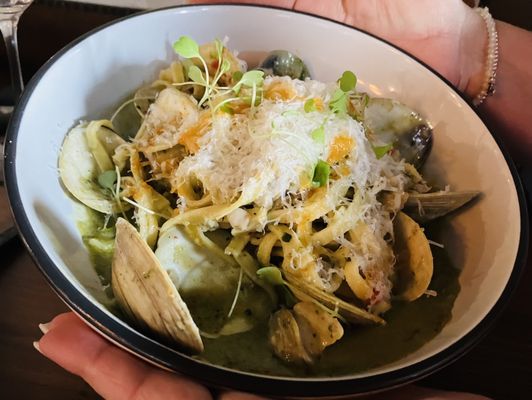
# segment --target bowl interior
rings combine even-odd
[[[461,339],[483,319],[498,300],[508,281],[516,259],[521,229],[518,197],[511,173],[496,143],[481,120],[452,88],[429,70],[397,49],[362,32],[319,18],[268,8],[225,6],[199,6],[162,10],[133,17],[94,33],[63,52],[39,74],[30,85],[18,111],[18,122],[11,133],[13,142],[8,149],[16,154],[13,170],[18,192],[10,197],[18,220],[26,217],[32,230],[23,232],[30,246],[41,246],[53,262],[55,268],[69,280],[81,294],[130,332],[134,330],[118,320],[100,304],[103,299],[101,286],[92,268],[76,227],[74,202],[66,195],[58,179],[57,160],[62,141],[68,130],[83,119],[103,117],[137,87],[155,77],[157,71],[175,58],[171,44],[184,33],[201,43],[229,36],[229,47],[240,50],[244,57],[255,61],[262,53],[275,49],[287,49],[301,56],[310,67],[314,78],[324,81],[335,81],[346,68],[357,73],[360,87],[374,95],[393,97],[420,111],[435,128],[435,144],[425,173],[454,188],[482,190],[483,196],[477,203],[452,219],[437,240],[444,244],[455,265],[463,270],[460,277],[461,291],[455,303],[451,320],[437,337],[407,357],[391,364],[355,376],[359,377],[375,375],[414,364],[430,357]]]

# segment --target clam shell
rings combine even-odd
[[[439,191],[441,192],[425,193],[421,194],[411,193],[406,202],[403,211],[417,222],[424,223],[445,215],[463,206],[478,196],[482,192],[476,191],[461,191],[453,192]]]
[[[380,317],[352,304],[345,301],[330,293],[324,291],[284,270],[284,274],[289,286],[295,297],[302,301],[317,301],[332,310],[336,311],[347,320],[354,323],[363,324],[380,324],[384,325],[385,321]]]
[[[203,351],[203,345],[198,328],[194,322],[189,311],[167,273],[162,267],[152,251],[132,225],[120,217],[116,224],[116,236],[115,251],[112,264],[112,284],[113,290],[119,303],[124,310],[138,325],[150,329],[169,341],[176,341],[187,350],[194,353],[199,353]]]
[[[312,359],[304,347],[298,324],[292,312],[285,309],[281,309],[272,315],[269,322],[269,333],[270,343],[276,355],[283,360],[290,363],[296,363],[303,362],[308,364],[312,364]]]
[[[105,214],[120,213],[120,208],[114,199],[98,184],[97,179],[100,172],[98,165],[92,154],[87,141],[86,134],[87,124],[80,124],[72,129],[65,138],[59,157],[59,171],[61,179],[64,185],[71,194],[82,203],[90,208]],[[125,204],[124,209],[128,208]]]
[[[394,286],[394,291],[397,296],[403,300],[412,301],[418,298],[426,292],[432,278],[433,270],[433,258],[429,243],[422,229],[412,218],[399,211],[394,220],[394,233],[395,239],[394,248],[397,259],[396,264],[396,280]]]
[[[384,143],[393,143],[395,148],[399,151],[401,157],[418,168],[422,166],[429,154],[432,147],[432,129],[424,119],[419,114],[409,107],[395,100],[384,98],[371,98],[366,107],[364,113],[364,121],[372,139]]]

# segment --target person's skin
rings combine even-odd
[[[436,1],[432,0],[249,0],[236,2],[274,5],[321,15],[358,27],[383,38],[403,48],[437,70],[459,89],[472,97],[478,93],[485,68],[486,28],[483,19],[459,0]],[[151,366],[112,345],[90,329],[71,312],[57,317],[49,324],[41,325],[44,335],[35,345],[41,353],[69,371],[82,377],[100,394],[108,399],[211,399],[211,393],[204,387],[184,377],[166,372]],[[481,107],[506,133],[505,138],[515,157],[525,161],[527,154],[532,154],[532,135],[529,131],[532,124],[532,114],[529,110],[532,96],[532,33],[501,22],[497,22],[500,44],[500,62],[497,75],[497,93],[487,99]],[[426,400],[450,399],[479,400],[485,397],[470,394],[445,392],[409,386],[370,398]],[[254,395],[232,392],[220,394],[221,399],[258,399]]]
[[[80,376],[98,393],[107,400],[205,400],[213,398],[210,392],[203,386],[185,377],[164,371],[146,363],[113,345],[92,330],[73,313],[69,312],[56,317],[50,322],[39,326],[44,335],[39,341],[34,343],[37,350],[70,372]],[[484,396],[462,393],[446,392],[412,386],[408,386],[385,394],[366,397],[367,400],[474,400],[486,400]],[[264,398],[249,394],[236,392],[219,393],[218,400],[259,400]]]
[[[404,49],[437,70],[460,90],[473,98],[478,93],[485,71],[487,32],[483,18],[460,0],[435,1],[431,0],[235,0],[234,3],[259,4],[288,8],[324,16],[360,28],[383,38]],[[529,110],[532,101],[532,33],[497,20],[500,53],[495,95],[488,98],[480,108],[491,121],[497,131],[504,135],[505,143],[517,163],[531,165],[532,137],[529,130],[532,125],[532,114]],[[191,3],[216,3],[224,0],[192,0]]]

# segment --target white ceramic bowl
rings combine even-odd
[[[481,119],[464,99],[441,77],[400,50],[368,34],[325,19],[276,9],[250,6],[196,6],[166,9],[132,16],[97,30],[79,39],[64,49],[42,68],[28,86],[12,120],[6,148],[6,176],[11,204],[22,236],[45,276],[63,300],[99,332],[133,353],[163,367],[191,375],[213,385],[226,386],[273,395],[314,396],[369,392],[395,386],[424,376],[458,357],[480,338],[503,307],[515,285],[524,260],[527,231],[523,194],[511,163]],[[457,189],[479,189],[484,194],[476,205],[457,215],[447,227],[442,238],[455,264],[463,269],[460,277],[461,291],[455,302],[452,319],[435,338],[413,353],[391,364],[362,373],[332,378],[285,378],[245,373],[206,364],[179,353],[145,336],[115,317],[100,304],[101,289],[77,230],[73,214],[73,202],[61,187],[57,170],[58,152],[66,132],[81,119],[101,117],[136,87],[154,78],[157,71],[175,58],[171,45],[176,38],[185,33],[201,43],[229,36],[230,47],[250,54],[282,48],[296,53],[306,60],[315,79],[333,81],[347,68],[359,76],[359,87],[375,95],[394,97],[420,111],[435,127],[435,143],[426,172]]]

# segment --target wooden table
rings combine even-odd
[[[37,324],[49,321],[54,315],[68,310],[45,281],[19,240],[15,239],[0,249],[0,302],[2,313],[0,317],[0,399],[93,399],[99,397],[82,380],[66,372],[44,358],[33,349],[32,342],[41,336]],[[528,267],[510,304],[494,327],[481,343],[455,363],[421,381],[421,385],[439,388],[473,392],[499,399],[532,399],[532,304],[529,293],[532,286],[532,264],[529,259]],[[44,61],[66,43],[90,29],[120,16],[116,11],[92,8],[81,11],[75,7],[54,6],[51,2],[37,2],[28,10],[21,23],[20,41],[22,58],[26,77],[31,76]],[[0,52],[0,87],[8,83],[8,75],[5,69],[5,55]],[[46,42],[37,40],[39,34],[46,37]],[[0,202],[0,209],[7,206]]]

